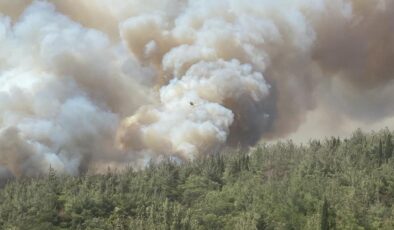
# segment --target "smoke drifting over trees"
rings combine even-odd
[[[0,0],[0,127],[0,174],[5,175],[36,175],[47,171],[50,166],[61,173],[75,174],[88,170],[99,171],[107,166],[143,165],[146,161],[168,155],[187,160],[217,151],[226,146],[252,146],[260,140],[285,137],[295,132],[305,121],[309,111],[319,111],[323,108],[353,121],[373,123],[392,117],[394,113],[394,64],[394,2],[382,0],[378,1],[358,0],[236,1],[125,0],[99,1],[84,0],[38,1],[19,0],[13,1]]]

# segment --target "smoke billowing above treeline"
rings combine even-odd
[[[45,173],[50,166],[59,172],[76,175],[82,172],[104,170],[109,166],[143,165],[149,160],[172,155],[184,161],[215,152],[226,146],[249,147],[264,139],[268,140],[286,137],[294,133],[306,122],[309,112],[335,114],[335,118],[327,120],[337,126],[348,121],[372,124],[394,117],[394,1],[372,0],[228,0],[204,1],[160,0],[60,0],[56,1],[0,0],[0,175],[29,176]]]

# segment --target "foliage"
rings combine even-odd
[[[306,145],[296,145],[290,141],[273,144],[264,144],[248,151],[225,152],[182,163],[169,159],[157,164],[150,164],[143,170],[137,171],[130,169],[120,173],[109,172],[103,175],[83,175],[78,177],[59,175],[51,168],[47,176],[40,178],[20,178],[9,182],[0,192],[0,229],[174,229],[394,229],[394,178],[393,135],[387,129],[376,133],[364,134],[358,129],[350,139],[333,138],[320,141],[315,140]]]

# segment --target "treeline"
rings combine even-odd
[[[146,169],[139,171],[131,169],[118,173],[109,170],[105,175],[86,175],[77,177],[58,175],[51,169],[45,178],[21,178],[8,183],[0,192],[0,229],[26,229],[30,230],[61,229],[309,229],[394,229],[394,177],[393,134],[388,130],[366,134],[358,130],[348,139],[331,138],[319,141],[315,140],[303,145],[296,145],[290,141],[261,146],[247,152],[239,151],[226,151],[189,162],[179,163],[171,159],[165,160],[158,164],[149,164]]]

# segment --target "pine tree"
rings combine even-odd
[[[383,141],[379,140],[378,156],[378,161],[379,167],[381,166],[383,159],[383,155],[382,142]]]
[[[329,209],[327,200],[325,197],[322,209],[321,220],[321,230],[328,230],[330,229],[329,224],[329,212],[328,208]]]
[[[385,158],[387,163],[388,161],[388,159],[391,158],[393,150],[393,146],[391,133],[390,135],[389,133],[386,137],[385,150]]]

